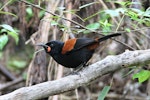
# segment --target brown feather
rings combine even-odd
[[[72,50],[73,48],[74,50],[74,46],[75,44],[77,39],[75,37],[74,39],[70,39],[65,42],[63,48],[62,47],[62,52],[60,53],[64,54]]]

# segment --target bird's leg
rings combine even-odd
[[[86,63],[84,64],[83,65],[84,68],[90,65],[89,63]]]
[[[77,72],[81,70],[85,67],[89,65],[85,62],[81,64],[73,71],[76,72]]]
[[[79,75],[79,73],[77,73],[85,67],[88,66],[86,63],[83,63],[79,65],[79,66],[74,69],[73,70],[73,71],[68,74],[64,75],[66,76],[71,74],[72,75]]]

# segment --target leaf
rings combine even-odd
[[[86,4],[79,7],[79,9],[81,9],[94,4],[99,3],[97,2],[93,2]]]
[[[13,32],[6,32],[12,37],[13,37],[16,43],[17,45],[19,41],[19,37],[18,34],[17,34]]]
[[[18,60],[12,60],[9,62],[9,66],[20,69],[22,68],[26,68],[24,67],[28,64],[27,63],[26,61]]]
[[[26,8],[27,15],[28,14],[31,18],[33,16],[33,12],[31,7],[30,7]]]
[[[132,79],[138,78],[139,83],[141,83],[149,79],[150,79],[150,71],[146,70],[143,70],[138,73],[134,74],[132,78],[134,78]]]
[[[125,28],[125,31],[130,32],[131,32],[130,28]]]
[[[119,16],[119,13],[114,10],[105,10],[105,13],[110,15],[111,16],[115,16],[113,17],[118,16]]]
[[[90,29],[83,32],[85,33],[84,34],[90,33],[90,31],[88,31],[91,30],[95,30],[100,28],[100,23],[94,23],[87,25],[86,28]]]
[[[8,37],[5,33],[4,35],[1,35],[0,38],[0,50],[2,50],[7,43],[8,41]]]
[[[8,34],[9,35],[15,39],[16,44],[18,44],[19,39],[18,32],[17,34],[16,30],[13,29],[10,25],[4,24],[2,25],[0,25],[3,29],[0,31],[0,33],[7,32]]]
[[[90,29],[93,30],[91,29],[95,30],[99,28],[100,26],[100,24],[98,23],[93,23],[88,25],[87,24],[86,28]]]
[[[105,86],[101,92],[98,97],[98,100],[104,100],[104,99],[108,93],[110,89],[110,86]]]
[[[53,26],[58,25],[58,23],[54,20],[52,20],[50,24]]]
[[[0,25],[0,26],[9,31],[13,32],[17,34],[17,33],[11,26],[6,24],[4,24]]]
[[[150,8],[148,8],[144,14],[143,16],[148,17],[150,17]]]
[[[105,13],[111,15],[109,16],[115,17],[120,15],[120,13],[124,14],[125,10],[126,9],[120,8],[113,10],[104,10]]]
[[[125,6],[125,7],[132,4],[132,2],[130,1],[124,1],[126,2],[120,1],[115,1],[113,2],[121,5],[121,6]]]
[[[38,14],[38,17],[41,18],[44,16],[45,12],[46,11],[41,10]]]
[[[3,34],[8,32],[7,31],[6,29],[1,29],[0,31],[0,35],[2,32]]]

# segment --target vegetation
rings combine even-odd
[[[60,0],[56,1],[54,0],[48,1],[50,0],[5,0],[5,2],[0,2],[0,70],[0,85],[4,85],[4,87],[0,87],[0,92],[2,95],[10,92],[16,89],[24,86],[28,86],[40,83],[46,81],[55,80],[61,77],[66,75],[70,70],[68,69],[64,69],[56,64],[48,55],[48,58],[40,48],[34,45],[42,42],[46,43],[48,40],[52,40],[56,39],[59,40],[64,41],[69,38],[80,37],[87,37],[94,38],[113,33],[120,33],[123,35],[114,41],[107,41],[99,48],[94,56],[89,63],[94,63],[104,58],[108,55],[113,55],[122,53],[126,50],[145,50],[150,48],[150,4],[149,0],[141,1],[140,2],[136,1],[135,2],[124,0],[125,1],[117,0],[109,0],[105,1],[99,0],[77,0],[73,1],[65,0],[66,1]],[[129,66],[128,68],[122,69],[116,72],[111,73],[96,80],[86,87],[81,87],[76,90],[76,93],[73,91],[67,93],[63,93],[62,96],[58,96],[58,98],[67,99],[65,98],[74,99],[78,98],[82,100],[88,99],[99,100],[104,100],[105,97],[108,100],[114,100],[122,98],[123,99],[143,98],[143,100],[148,97],[147,94],[150,95],[150,65],[143,66]],[[14,84],[12,83],[17,80],[17,77],[21,79]],[[10,83],[10,85],[6,87],[4,83]],[[116,94],[114,98],[111,94]],[[56,97],[48,97],[53,99]]]

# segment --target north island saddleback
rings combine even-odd
[[[115,33],[117,34],[112,34],[105,36],[101,38],[92,39],[90,38],[76,38],[70,39],[65,42],[57,41],[51,41],[45,44],[38,44],[38,46],[42,46],[49,55],[52,56],[55,61],[60,64],[64,66],[64,67],[71,68],[76,68],[80,66],[85,66],[86,64],[92,56],[96,48],[98,48],[98,47],[100,43],[101,42],[108,39],[112,37],[120,36],[122,34],[118,33]]]

